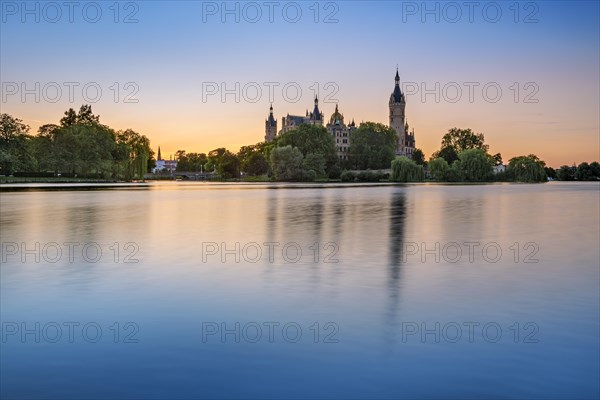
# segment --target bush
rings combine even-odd
[[[356,178],[355,174],[353,172],[346,170],[342,172],[340,176],[342,182],[354,182]]]
[[[330,167],[327,174],[329,179],[340,179],[340,178],[342,171],[338,165],[332,165],[334,166]]]
[[[391,174],[391,180],[397,182],[418,182],[423,181],[424,177],[424,172],[422,166],[418,165],[413,161],[403,156],[401,156],[394,159],[391,164],[392,173]]]

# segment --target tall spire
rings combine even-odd
[[[162,160],[161,151],[160,147],[159,145],[158,150],[157,160],[160,161]]]
[[[273,112],[273,108],[271,103],[270,110],[269,108],[270,112],[267,121],[268,125],[273,126],[277,125],[276,124],[276,120],[274,119]]]
[[[321,117],[321,113],[318,107],[318,99],[317,95],[315,95],[314,106],[313,112],[311,116],[311,119],[316,121],[320,121],[322,119]]]
[[[396,72],[395,79],[395,86],[394,90],[392,94],[393,101],[394,103],[398,103],[402,101],[404,97],[400,87],[400,79],[398,69],[398,67]]]

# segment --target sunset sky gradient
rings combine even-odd
[[[319,23],[315,23],[314,2],[297,2],[303,14],[296,23],[286,21],[281,10],[290,2],[275,2],[274,22],[269,22],[268,8],[262,6],[262,16],[253,24],[254,10],[238,2],[240,21],[235,22],[235,15],[207,14],[213,7],[222,8],[224,3],[192,1],[170,2],[150,1],[136,2],[136,23],[123,23],[124,17],[135,9],[126,2],[120,3],[119,23],[114,22],[113,2],[101,2],[102,17],[94,24],[82,18],[83,1],[70,23],[64,8],[62,17],[54,23],[45,20],[40,2],[40,22],[35,22],[35,15],[14,14],[9,2],[2,1],[1,49],[2,111],[24,120],[35,132],[40,124],[57,123],[66,109],[86,103],[79,88],[91,81],[102,87],[102,97],[91,105],[103,122],[116,129],[131,128],[149,137],[155,151],[160,144],[164,158],[181,149],[191,152],[206,152],[221,146],[236,152],[242,146],[264,140],[264,122],[270,106],[267,82],[277,82],[272,103],[278,123],[285,114],[303,114],[312,107],[313,83],[320,87],[321,108],[328,120],[337,103],[346,120],[388,122],[388,102],[393,86],[397,64],[405,90],[408,81],[432,90],[439,81],[439,103],[433,93],[422,98],[421,92],[407,95],[407,115],[410,126],[415,129],[416,143],[428,157],[438,148],[442,136],[450,127],[461,127],[484,133],[492,153],[501,152],[505,162],[513,156],[535,153],[552,167],[600,159],[600,39],[599,2],[519,2],[517,17],[514,2],[497,2],[502,14],[497,23],[486,20],[482,8],[488,7],[488,20],[495,16],[489,2],[478,2],[471,23],[465,3],[427,2],[429,9],[439,8],[439,23],[435,14],[422,14],[423,2],[363,1],[319,2]],[[11,82],[31,88],[54,81],[64,87],[62,95],[54,104],[41,95],[38,103],[33,94],[24,97],[6,92]],[[203,96],[203,88],[212,83],[234,89],[236,84],[262,87],[262,95],[257,100],[252,89],[236,103],[235,94]],[[295,103],[283,98],[282,86],[296,82],[302,90],[302,97]],[[489,82],[503,90],[498,102],[486,101],[481,88]],[[137,84],[136,103],[124,103],[126,82]],[[71,102],[64,82],[79,82]],[[340,90],[327,101],[325,84],[332,83]],[[465,82],[477,82],[472,103]],[[453,102],[455,94],[453,81],[462,87],[462,97]],[[116,82],[121,89],[116,103],[111,85]],[[452,23],[456,16],[454,5],[460,5],[462,16]],[[331,13],[338,22],[324,23],[326,16]],[[515,81],[521,89],[515,102]],[[289,9],[288,19],[294,18],[294,10]],[[524,102],[537,89],[530,99],[538,103]],[[226,5],[235,10],[235,1]]]

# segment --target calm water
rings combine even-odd
[[[596,184],[493,185],[479,186],[330,186],[160,183],[89,190],[44,190],[10,191],[4,186],[1,199],[1,394],[3,398],[166,398],[367,398],[480,398],[596,398],[599,394],[599,300],[600,186]]]

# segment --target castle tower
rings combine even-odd
[[[314,104],[314,108],[312,113],[310,113],[310,120],[312,124],[317,125],[323,125],[323,115],[320,111],[318,107],[318,98],[319,97],[315,96]]]
[[[269,116],[265,122],[265,142],[271,142],[276,138],[277,132],[277,121],[278,120],[274,119],[273,112],[273,108],[271,103]]]
[[[406,104],[405,97],[400,88],[400,77],[397,69],[395,80],[395,86],[389,101],[389,126],[395,130],[397,135],[397,142],[396,155],[403,155],[407,154],[406,143],[406,135],[407,133],[405,125],[405,108]]]

